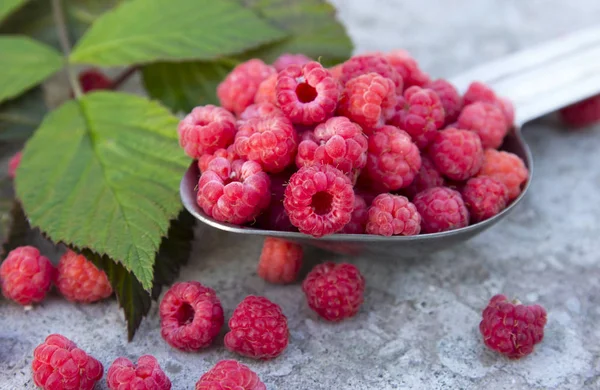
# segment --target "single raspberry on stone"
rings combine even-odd
[[[364,234],[368,218],[368,205],[364,197],[360,195],[355,193],[355,197],[353,209],[351,219],[339,232],[345,234]]]
[[[112,88],[112,80],[99,70],[95,69],[88,69],[79,73],[78,78],[83,93],[87,93],[96,90],[107,90]]]
[[[227,159],[230,163],[240,158],[237,154],[235,150],[235,145],[231,145],[224,149],[218,149],[211,154],[204,154],[198,158],[198,167],[201,172],[208,170],[208,166],[215,158],[220,157]]]
[[[437,130],[443,126],[445,119],[444,109],[438,95],[432,90],[414,86],[407,89],[402,96],[398,98],[397,111],[396,115],[391,119],[390,123],[406,131],[412,138],[420,149],[426,148],[431,142],[437,133]]]
[[[492,149],[487,149],[484,153],[484,162],[477,176],[488,176],[498,180],[504,184],[508,191],[508,197],[510,201],[518,197],[521,192],[523,184],[526,182],[529,176],[529,172],[523,161],[516,155],[512,153],[503,151],[499,151]]]
[[[600,121],[600,94],[560,109],[559,112],[560,119],[567,125],[576,128],[586,127],[594,124]]]
[[[463,107],[463,99],[456,88],[451,83],[444,79],[438,79],[426,85],[426,88],[433,90],[439,97],[443,107],[445,115],[445,125],[448,125],[456,121]]]
[[[497,106],[489,103],[477,102],[465,106],[459,117],[457,122],[458,128],[476,132],[479,136],[484,148],[492,148],[496,149],[500,147],[508,131],[508,127],[503,113]]]
[[[469,211],[471,222],[476,223],[491,218],[506,208],[508,200],[508,191],[505,185],[498,180],[487,176],[478,176],[468,180],[461,192],[466,206]]]
[[[103,367],[101,363],[93,357],[77,347],[75,343],[63,336],[58,334],[51,334],[39,345],[34,349],[32,367],[34,384],[44,390],[68,389],[87,390],[92,390],[97,382],[103,377]]]
[[[443,187],[445,184],[445,179],[437,169],[432,160],[426,155],[421,155],[421,168],[410,185],[402,190],[411,200],[418,193],[430,188],[437,187]]]
[[[339,88],[337,83],[333,78],[330,72],[317,62],[312,61],[302,66],[298,65],[291,65],[279,72],[276,87],[277,102],[284,114],[294,123],[307,125],[316,124],[322,122],[332,115],[336,108],[339,95]]]
[[[256,373],[251,370],[245,365],[233,360],[221,360],[212,368],[201,377],[195,386],[195,390],[267,390],[266,386],[260,379]]]
[[[303,281],[302,288],[306,296],[309,307],[325,320],[336,322],[352,317],[357,314],[364,300],[365,280],[356,266],[346,263],[337,264],[330,262],[316,265]]]
[[[504,295],[494,295],[482,313],[482,320],[479,327],[486,346],[511,359],[519,359],[532,353],[535,345],[541,342],[544,336],[544,328],[547,322],[547,312],[541,305],[523,305],[517,300],[511,301]]]
[[[344,173],[329,165],[315,165],[301,168],[291,177],[285,193],[284,206],[293,225],[297,227],[300,232],[314,236],[319,237],[339,231],[350,221],[353,209],[354,195],[352,184]]]
[[[278,75],[276,72],[261,82],[256,92],[254,99],[254,104],[265,103],[270,103],[278,107],[276,92],[276,87]]]
[[[313,61],[312,59],[303,54],[296,54],[284,53],[277,58],[273,63],[273,67],[274,66],[277,72],[279,72],[291,65],[297,65],[302,66],[309,62]]]
[[[463,98],[465,106],[478,102],[488,103],[496,106],[501,110],[504,115],[507,127],[511,127],[514,121],[514,107],[508,98],[498,97],[490,87],[481,82],[476,81],[471,83],[465,93]]]
[[[224,342],[227,349],[246,357],[263,360],[273,359],[283,353],[289,342],[289,331],[286,317],[279,306],[266,298],[252,295],[246,297],[235,309],[229,321],[230,330],[225,336]]]
[[[239,115],[251,104],[253,103],[260,84],[270,76],[276,73],[274,67],[267,65],[259,59],[251,59],[241,64],[237,65],[217,87],[217,93],[221,106],[225,109]]]
[[[388,61],[388,60],[381,55],[377,54],[366,54],[352,57],[342,64],[341,73],[339,80],[343,86],[350,80],[363,75],[371,73],[375,73],[392,81],[394,87],[393,89],[396,94],[401,95],[404,88],[404,84],[403,79]]]
[[[46,256],[42,256],[37,248],[30,246],[21,246],[11,251],[0,266],[0,282],[3,294],[6,298],[14,301],[22,305],[27,305],[40,302],[44,299],[49,290],[56,275],[56,270]]]
[[[180,145],[188,156],[195,159],[205,154],[211,154],[218,149],[226,148],[233,143],[236,132],[236,118],[229,112],[223,108],[212,105],[195,107],[178,125],[178,132]]]
[[[404,81],[404,87],[408,88],[412,86],[417,86],[422,87],[430,82],[430,77],[420,69],[416,60],[405,50],[398,49],[390,52],[384,56],[387,60],[402,78]]]
[[[156,358],[150,355],[143,355],[138,360],[136,366],[128,359],[124,357],[120,357],[115,360],[109,368],[107,374],[107,382],[109,390],[171,390],[171,383],[169,379],[162,370]]]
[[[20,164],[22,156],[22,151],[20,151],[13,155],[9,161],[9,165],[8,172],[10,178],[13,179],[16,177],[16,171],[18,167]]]
[[[71,250],[69,250],[62,255],[59,261],[58,268],[58,275],[56,281],[56,285],[61,294],[69,301],[83,303],[92,303],[107,298],[112,295],[113,291],[105,272],[99,269],[82,255],[78,254]]]
[[[271,283],[278,284],[286,284],[293,283],[297,278],[302,262],[303,252],[302,248],[299,244],[276,238],[271,237],[267,237],[264,242],[258,265],[258,275],[265,280]]]
[[[236,151],[240,156],[259,163],[266,172],[274,173],[281,172],[293,162],[296,155],[298,140],[297,134],[292,124],[288,118],[281,116],[273,116],[264,118],[254,118],[240,123],[239,130],[235,138],[235,145]]]
[[[445,187],[434,187],[419,193],[414,197],[413,202],[417,210],[421,216],[421,229],[423,233],[434,233],[452,230],[468,226],[469,219],[469,213],[459,192]]]
[[[245,109],[240,115],[240,120],[246,120],[254,118],[266,118],[276,116],[283,116],[282,111],[275,105],[271,103],[267,102],[252,104]]]
[[[480,138],[475,132],[453,128],[449,128],[442,131],[438,132],[428,150],[429,156],[434,163],[438,171],[452,180],[463,181],[475,175],[480,169],[483,163],[484,153]]]
[[[376,197],[368,210],[368,221],[366,227],[366,233],[385,236],[400,235],[418,235],[421,229],[421,218],[414,205],[404,196],[388,194],[381,194]]]

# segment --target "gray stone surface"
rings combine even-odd
[[[267,285],[256,275],[255,268],[261,245],[258,239],[235,236],[200,227],[197,231],[193,258],[182,274],[181,280],[198,280],[217,290],[228,317],[237,303],[248,294],[264,295],[281,305],[289,320],[291,331],[290,345],[282,357],[263,364],[244,359],[272,389],[600,389],[600,239],[600,127],[567,134],[549,117],[524,129],[536,162],[536,173],[529,196],[507,220],[462,246],[427,257],[386,262],[373,258],[352,258],[367,278],[366,302],[357,317],[336,325],[321,322],[306,306],[299,285],[284,287]],[[409,1],[389,0],[335,0],[359,51],[404,47],[414,52],[426,69],[434,74],[448,76],[468,67],[600,20],[600,2],[589,0],[506,0],[486,1],[430,0]],[[134,358],[149,352],[157,357],[177,389],[192,389],[196,379],[220,359],[236,357],[223,349],[222,342],[202,353],[185,354],[168,347],[160,336],[156,304],[131,343],[126,342],[124,319],[115,301],[91,305],[72,305],[55,296],[31,310],[0,301],[0,389],[33,389],[29,367],[33,348],[48,334],[57,331],[72,339],[107,366],[119,355]],[[484,349],[477,329],[481,311],[491,295],[501,292],[545,305],[549,313],[546,336],[533,355],[517,363],[506,360]],[[337,261],[349,260],[327,255]],[[98,388],[107,389],[104,381]]]

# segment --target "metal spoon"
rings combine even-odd
[[[577,32],[503,58],[473,69],[449,80],[463,93],[472,81],[482,81],[494,89],[498,95],[509,98],[515,106],[516,112],[515,126],[507,136],[501,149],[517,154],[526,164],[530,172],[530,177],[519,197],[499,214],[487,220],[459,229],[444,232],[411,236],[397,236],[387,237],[372,235],[331,234],[318,239],[301,233],[266,230],[229,224],[217,221],[206,215],[196,203],[196,188],[199,176],[199,170],[195,162],[190,165],[180,184],[180,194],[184,207],[201,222],[218,229],[238,234],[276,237],[344,254],[357,254],[366,252],[380,256],[407,257],[422,255],[444,249],[463,242],[491,227],[512,212],[527,192],[533,171],[533,165],[531,153],[521,134],[521,127],[529,121],[581,100],[600,93],[600,28],[592,28]]]

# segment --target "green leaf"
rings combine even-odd
[[[23,140],[30,136],[40,124],[47,110],[43,95],[42,89],[37,87],[20,96],[21,97],[0,104],[0,142],[5,141]]]
[[[121,5],[99,18],[74,48],[70,58],[73,63],[84,63],[105,66],[129,65],[164,60],[173,61],[195,59],[210,59],[243,51],[285,37],[283,32],[262,20],[249,10],[231,0],[132,0]]]
[[[0,22],[7,16],[24,4],[26,0],[3,0],[0,4]]]
[[[16,192],[32,225],[37,227],[55,242],[62,242],[117,259],[140,280],[143,287],[148,290],[152,287],[154,259],[162,237],[167,233],[169,222],[182,209],[178,193],[179,182],[190,161],[178,145],[176,129],[178,119],[170,114],[163,106],[138,96],[122,93],[101,91],[85,95],[78,101],[68,101],[45,118],[40,127],[26,145],[16,180]]]
[[[63,57],[53,49],[45,45],[26,37],[0,37],[0,70],[0,102],[9,98],[14,97],[36,85],[57,71],[61,69],[64,63]]]

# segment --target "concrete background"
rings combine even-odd
[[[194,253],[189,265],[182,271],[182,280],[198,280],[216,289],[228,316],[247,294],[261,294],[281,305],[288,318],[291,331],[290,345],[283,356],[269,363],[240,359],[258,373],[270,389],[600,389],[600,239],[600,127],[568,133],[550,117],[530,125],[524,130],[536,163],[536,174],[528,197],[509,218],[487,232],[460,247],[426,257],[388,262],[372,258],[351,259],[367,277],[366,303],[357,317],[337,325],[325,323],[307,308],[299,285],[283,287],[267,285],[255,274],[256,263],[262,245],[259,239],[238,237],[201,227],[197,229]],[[403,47],[411,51],[432,75],[451,76],[466,68],[600,21],[600,2],[591,0],[497,0],[493,1],[439,0],[334,0],[359,52]],[[173,383],[173,389],[192,389],[198,378],[220,359],[238,357],[224,350],[222,342],[201,353],[181,353],[171,348],[161,339],[156,304],[142,325],[132,343],[127,343],[124,320],[115,300],[91,305],[73,305],[55,296],[29,311],[5,301],[0,301],[0,389],[33,389],[30,370],[32,350],[50,333],[61,332],[102,362],[106,369],[118,355],[135,359],[146,352],[156,356]],[[500,292],[544,305],[549,312],[545,339],[529,357],[515,363],[484,349],[478,330],[481,311],[490,296]],[[107,389],[103,379],[98,388]],[[330,256],[335,261],[349,260]]]

